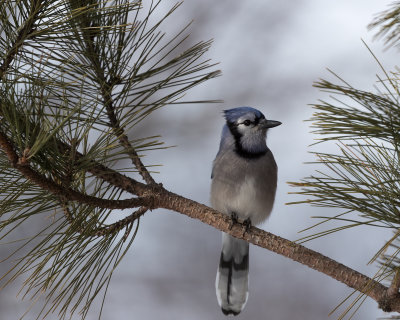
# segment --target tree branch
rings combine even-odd
[[[246,226],[242,224],[234,224],[232,227],[232,222],[229,217],[210,208],[194,201],[165,190],[160,196],[155,199],[155,206],[176,211],[214,227],[233,236],[291,259],[325,274],[370,297],[378,302],[380,308],[384,311],[388,312],[393,311],[400,312],[400,294],[397,292],[388,295],[388,288],[376,281],[334,260],[308,248],[252,226],[247,233]]]
[[[138,182],[128,177],[93,161],[93,166],[87,170],[97,177],[115,186],[137,195],[152,195],[154,198],[153,208],[164,208],[178,212],[200,221],[240,239],[246,240],[251,243],[296,261],[313,269],[321,272],[367,295],[379,303],[380,308],[386,311],[395,311],[400,312],[400,294],[392,288],[391,290],[378,282],[317,252],[295,243],[257,228],[253,227],[246,233],[246,227],[240,224],[235,224],[230,230],[231,220],[229,217],[201,204],[168,191],[159,185],[153,186],[149,186]],[[77,152],[77,158],[84,156]],[[65,143],[64,148],[69,148]],[[397,285],[397,282],[391,286]]]
[[[379,307],[386,312],[395,311],[400,312],[400,294],[393,288],[398,286],[398,282],[392,284],[392,289],[386,287],[374,280],[319,253],[293,242],[254,227],[246,233],[246,227],[241,224],[236,224],[231,228],[232,221],[229,217],[206,206],[168,191],[160,185],[147,185],[136,181],[126,176],[93,161],[93,166],[86,169],[97,177],[128,192],[144,197],[124,200],[107,200],[84,195],[71,189],[65,189],[32,169],[18,157],[12,145],[4,134],[0,132],[0,147],[4,150],[13,166],[29,179],[45,189],[57,195],[66,196],[68,200],[74,200],[93,205],[114,209],[144,206],[125,218],[109,226],[103,227],[96,231],[96,235],[101,236],[110,232],[119,231],[130,226],[132,222],[145,212],[147,207],[152,209],[163,208],[178,212],[201,221],[233,236],[284,256],[325,274],[370,297],[379,303]],[[60,147],[67,149],[72,148],[65,143],[59,142]],[[84,156],[77,151],[76,160]]]
[[[4,134],[0,132],[0,147],[4,150],[13,166],[28,178],[45,189],[58,195],[67,196],[68,200],[74,200],[97,206],[112,208],[144,207],[116,223],[97,230],[94,235],[102,236],[110,232],[119,231],[124,228],[128,229],[132,222],[146,211],[145,206],[152,209],[163,208],[178,212],[201,221],[233,236],[284,256],[323,273],[367,295],[379,303],[380,308],[385,311],[395,311],[400,312],[400,295],[398,291],[398,281],[392,284],[391,289],[384,286],[378,282],[319,253],[293,242],[254,227],[246,233],[246,227],[240,224],[236,224],[231,228],[231,220],[228,216],[218,212],[206,206],[168,191],[160,185],[147,185],[136,181],[92,160],[93,165],[86,170],[99,178],[121,189],[144,198],[138,198],[123,200],[107,200],[84,195],[73,190],[63,188],[36,172],[19,158],[12,145]],[[59,147],[69,151],[72,147],[58,140]],[[76,151],[76,161],[85,156]]]
[[[150,208],[153,208],[153,199],[151,196],[147,197],[134,198],[122,200],[110,200],[87,195],[76,191],[72,189],[63,187],[30,167],[24,156],[20,158],[15,151],[13,146],[4,133],[0,131],[0,148],[4,150],[12,166],[19,171],[26,178],[42,188],[56,195],[61,196],[68,200],[76,201],[97,207],[112,209],[122,209],[133,208],[143,206]]]
[[[148,194],[154,194],[155,190],[161,186],[159,185],[147,185],[143,183],[137,181],[125,175],[120,173],[97,162],[91,159],[90,164],[87,170],[89,172],[98,178],[105,181],[110,184],[123,190],[135,195],[141,196],[145,196]],[[59,140],[56,140],[58,148],[62,151],[66,151],[70,152],[72,147],[66,143]],[[85,156],[76,150],[75,151],[75,156],[78,161]]]

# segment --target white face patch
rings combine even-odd
[[[256,120],[256,115],[255,117],[254,113],[248,113],[245,115],[240,117],[237,121],[237,126],[239,133],[241,133],[242,135],[246,135],[245,134],[253,131],[256,127],[254,124]]]

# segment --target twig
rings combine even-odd
[[[92,62],[94,71],[95,71],[103,100],[103,103],[106,109],[107,115],[114,133],[119,140],[125,151],[144,180],[147,184],[151,185],[156,183],[142,162],[139,156],[131,144],[115,113],[115,110],[112,97],[113,81],[108,82],[106,78],[105,72],[101,65],[98,51],[94,44],[90,33],[83,31],[83,35],[88,51],[88,57]]]
[[[24,45],[24,40],[28,38],[33,32],[35,30],[34,26],[40,9],[42,5],[41,0],[35,0],[31,2],[31,11],[28,18],[20,29],[17,35],[15,40],[0,66],[0,78],[4,78],[3,77],[14,59],[14,58],[18,51]]]
[[[148,209],[145,207],[141,207],[128,216],[114,223],[104,226],[96,228],[88,229],[83,223],[76,228],[78,232],[87,236],[105,236],[117,233],[124,228],[127,228],[127,232],[125,234],[129,232],[134,221],[140,218],[143,214],[147,212]],[[74,218],[68,207],[68,205],[64,198],[59,200],[63,209],[64,214],[71,225],[76,224],[76,218]]]
[[[154,193],[154,191],[159,185],[155,185],[149,186],[133,179],[112,169],[105,166],[91,159],[90,165],[86,170],[98,178],[107,182],[112,185],[130,193],[135,195],[142,196],[146,195],[149,193]],[[61,151],[70,152],[72,147],[66,143],[56,139],[58,149]],[[75,156],[77,161],[78,161],[84,158],[84,155],[79,152],[75,149]]]
[[[127,153],[130,157],[133,164],[141,175],[145,182],[150,185],[156,183],[146,168],[143,164],[139,156],[129,141],[129,140],[123,129],[120,125],[118,120],[115,114],[114,109],[111,99],[111,94],[104,92],[105,95],[103,96],[106,102],[107,115],[108,115],[111,125],[122,146],[124,147]]]
[[[118,221],[114,223],[108,225],[104,225],[100,227],[89,227],[86,221],[86,217],[82,216],[78,217],[74,217],[69,208],[67,199],[62,195],[60,198],[60,204],[63,209],[65,215],[70,224],[74,226],[74,230],[76,230],[80,233],[86,236],[106,236],[118,233],[121,229],[126,228],[124,239],[127,238],[132,228],[134,220],[136,220],[148,210],[146,207],[141,207],[130,215],[125,218]],[[72,168],[75,164],[77,151],[74,141],[72,141],[71,148],[66,150],[70,155],[70,160],[68,164],[69,165],[66,171],[65,177],[62,178],[64,188],[65,187],[70,187],[73,178],[72,175]]]
[[[36,171],[25,161],[21,161],[14,149],[13,145],[8,139],[6,135],[0,131],[0,146],[6,154],[12,166],[23,174],[23,176],[42,188],[56,195],[65,197],[67,200],[78,201],[78,202],[99,207],[111,209],[122,209],[133,208],[143,206],[153,208],[153,196],[146,197],[142,197],[120,200],[110,200],[87,195],[76,191],[72,189],[61,186],[45,176]]]
[[[114,223],[104,227],[99,228],[95,230],[95,235],[99,236],[103,236],[118,232],[124,228],[127,228],[127,231],[124,236],[126,237],[126,234],[129,233],[129,232],[134,221],[140,218],[143,214],[147,212],[148,209],[145,207],[141,207],[135,211],[130,215]]]

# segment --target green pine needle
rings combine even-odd
[[[166,148],[155,131],[151,137],[142,137],[136,126],[157,109],[173,104],[218,102],[214,101],[183,101],[184,94],[194,87],[219,75],[214,64],[204,57],[212,41],[201,41],[185,49],[189,25],[173,36],[164,33],[164,26],[181,4],[174,5],[160,17],[160,1],[152,1],[146,10],[140,1],[118,0],[97,1],[67,0],[7,0],[0,2],[0,131],[9,141],[18,157],[40,176],[58,185],[87,195],[108,200],[126,199],[127,193],[88,173],[95,163],[131,176],[137,176],[137,168],[127,166],[124,161],[132,157],[121,144],[121,136],[125,135],[139,157],[150,151]],[[59,319],[69,319],[78,314],[83,320],[97,297],[103,306],[105,294],[114,271],[132,244],[139,227],[139,219],[123,228],[115,224],[115,212],[65,200],[61,196],[50,193],[24,177],[10,163],[5,152],[0,151],[0,244],[11,247],[11,252],[4,260],[12,261],[13,265],[7,273],[0,276],[0,286],[6,286],[20,276],[25,280],[20,296],[31,299],[33,304],[43,296],[44,302],[36,319],[44,318],[51,313],[56,313]],[[41,227],[20,238],[16,235],[20,227],[40,223]],[[119,130],[110,121],[110,109],[114,114]],[[24,317],[33,318],[28,310]]]
[[[370,92],[356,88],[332,72],[337,79],[336,83],[320,79],[314,86],[330,94],[329,98],[312,105],[314,113],[310,121],[314,133],[320,136],[315,144],[336,140],[337,153],[313,152],[317,159],[312,164],[318,168],[315,174],[298,182],[288,183],[301,190],[292,193],[301,195],[303,199],[290,204],[306,203],[319,207],[338,208],[341,213],[331,216],[314,217],[321,221],[301,232],[311,232],[313,228],[327,226],[325,230],[316,232],[302,237],[299,241],[304,242],[343,230],[360,226],[383,227],[394,232],[376,253],[372,255],[369,263],[379,261],[380,267],[375,277],[380,281],[391,281],[400,266],[399,250],[400,222],[400,77],[399,71],[387,72],[377,58],[366,45],[384,75],[377,77],[376,92]],[[379,15],[370,27],[380,27],[379,36],[385,35],[387,45],[398,45],[399,41],[400,2],[396,2],[389,10]],[[344,310],[338,319],[352,318],[366,297],[361,292]],[[329,227],[334,221],[335,227]]]

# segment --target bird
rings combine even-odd
[[[219,150],[212,166],[210,199],[211,205],[214,209],[231,217],[234,224],[240,220],[248,227],[259,224],[266,220],[272,211],[277,185],[277,166],[273,154],[266,144],[267,132],[271,128],[281,125],[281,121],[267,120],[261,111],[247,106],[224,110],[224,116],[227,123],[223,126]],[[249,243],[243,240],[235,238],[226,233],[222,233],[222,247],[216,279],[216,293],[218,302],[224,315],[237,315],[243,310],[248,298],[249,250]]]

